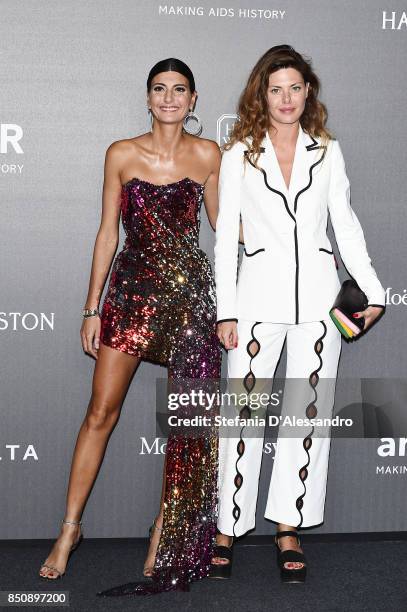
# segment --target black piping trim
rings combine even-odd
[[[288,203],[286,198],[284,194],[281,192],[273,188],[269,185],[266,172],[263,168],[257,167],[254,164],[250,159],[248,155],[248,149],[243,152],[251,166],[261,171],[263,175],[264,181],[267,188],[271,191],[281,196],[281,199],[282,197],[287,212],[293,220],[294,222],[296,221],[294,216],[290,210],[288,206]]]
[[[295,224],[294,232],[295,252],[296,269],[295,278],[295,323],[298,324],[299,320],[299,264],[298,247],[297,228],[297,224]]]
[[[262,172],[266,187],[271,191],[281,196],[283,200],[286,210],[295,223],[294,232],[295,256],[296,263],[295,286],[295,323],[298,324],[299,320],[299,266],[298,247],[297,224],[295,216],[297,209],[298,198],[311,187],[313,179],[313,169],[323,161],[326,153],[326,147],[319,145],[316,139],[310,136],[313,142],[305,148],[309,151],[313,151],[319,149],[324,149],[320,159],[309,168],[309,181],[307,185],[296,194],[294,202],[294,216],[289,208],[287,200],[283,193],[271,187],[268,182],[266,171],[262,168],[255,166],[248,156],[249,151],[245,149],[244,155],[251,165]]]
[[[314,137],[309,134],[309,136],[312,140],[312,142],[311,144],[306,146],[307,151],[313,150],[317,148],[319,148],[318,142],[317,141]]]
[[[231,319],[222,319],[217,321],[216,324],[218,324],[224,322],[231,322],[233,321],[238,322],[238,319],[234,318],[229,318]]]
[[[295,302],[296,314],[295,323],[298,324],[299,320],[299,268],[298,247],[297,228],[296,224],[294,234],[295,246],[296,268],[295,298]],[[312,165],[309,169],[309,182],[306,187],[301,190],[296,194],[294,202],[294,215],[297,211],[297,205],[299,196],[311,187],[313,178],[313,172],[314,168],[320,164],[324,158],[326,153],[326,147],[322,147],[310,145],[309,146],[314,148],[307,148],[307,150],[313,150],[323,148],[324,150],[319,160]],[[318,144],[316,140],[313,138],[314,144]]]
[[[246,249],[244,247],[244,253],[247,257],[251,257],[259,253],[260,252],[264,252],[265,250],[265,248],[260,248],[255,251],[251,253],[247,253]]]
[[[262,168],[257,168],[252,162],[248,156],[248,150],[245,150],[244,153],[248,161],[254,168],[259,170],[262,172],[265,184],[268,189],[273,192],[281,196],[283,200],[286,210],[289,215],[293,220],[295,224],[294,231],[295,254],[296,264],[296,269],[295,300],[296,318],[295,322],[298,323],[299,315],[298,292],[298,247],[297,230],[296,219],[289,208],[287,200],[283,193],[271,187],[268,182],[267,177],[266,171]]]
[[[322,251],[327,253],[333,255],[333,251],[331,251],[327,249],[323,248],[319,248],[319,251]]]
[[[241,512],[241,508],[237,503],[235,497],[240,489],[243,483],[243,475],[239,471],[238,464],[244,453],[245,449],[245,445],[242,439],[242,428],[239,441],[237,445],[237,451],[238,457],[235,463],[236,474],[234,479],[235,491],[232,498],[233,502],[233,506],[232,515],[235,520],[233,527],[233,534],[235,537],[235,527],[237,523],[240,518]]]
[[[254,335],[254,328],[261,322],[255,322],[251,329],[251,338],[246,346],[246,350],[250,358],[249,367],[249,371],[246,375],[243,381],[243,384],[247,393],[251,392],[254,386],[256,381],[256,377],[252,371],[252,363],[253,359],[258,353],[261,347],[261,346],[258,340]],[[254,356],[250,350],[250,348],[253,342],[257,343],[258,349]],[[250,388],[248,384],[248,379],[251,375],[253,378],[253,384]]]
[[[327,333],[327,327],[323,320],[319,321],[322,325],[324,330],[322,335],[318,338],[314,344],[314,350],[319,360],[319,367],[312,372],[309,377],[309,382],[314,392],[314,398],[308,405],[305,412],[307,418],[315,418],[318,413],[316,405],[318,394],[316,388],[319,381],[319,377],[318,373],[321,369],[323,365],[323,361],[321,355],[324,347],[323,340]],[[303,501],[307,491],[306,484],[305,482],[308,476],[308,469],[310,462],[310,457],[309,450],[312,445],[312,435],[314,431],[314,426],[312,426],[311,431],[303,440],[303,447],[307,455],[307,463],[301,467],[298,474],[304,488],[304,492],[296,499],[296,508],[300,515],[300,521],[296,527],[300,528],[303,522],[303,516],[302,511],[303,505]],[[318,344],[322,345],[321,346],[318,352]],[[315,382],[311,379],[316,376]],[[305,471],[304,475],[301,474]]]
[[[318,142],[314,137],[309,134],[308,135],[312,140],[313,142],[309,145],[306,146],[306,150],[309,151],[313,151],[319,149],[326,149],[326,147],[327,146],[318,144]]]
[[[297,193],[294,202],[294,213],[296,213],[297,209],[297,205],[299,196],[301,195],[311,187],[313,178],[313,174],[312,174],[315,167],[319,165],[323,160],[325,156],[326,152],[326,148],[324,146],[324,150],[323,153],[317,162],[314,163],[309,169],[309,181],[306,187],[305,187]]]
[[[233,506],[232,515],[235,520],[233,527],[233,536],[236,537],[235,528],[241,514],[241,509],[236,500],[236,496],[243,483],[243,476],[239,471],[238,464],[245,452],[245,444],[243,438],[243,432],[245,428],[244,424],[240,431],[239,440],[237,446],[237,451],[238,457],[235,463],[236,474],[234,479],[235,491],[233,495]],[[249,371],[243,379],[243,384],[247,393],[250,393],[254,386],[256,381],[255,375],[252,371],[252,362],[255,356],[260,352],[261,346],[258,340],[254,335],[254,328],[261,323],[256,321],[251,328],[251,338],[246,346],[246,350],[250,358],[249,367]],[[254,356],[250,351],[250,347],[253,341],[257,343],[258,349]],[[253,378],[253,385],[249,389],[248,382],[248,378],[251,374]],[[242,416],[243,411],[247,408],[250,417],[251,411],[248,406],[244,406],[239,413]]]
[[[368,306],[380,307],[381,308],[384,310],[386,309],[386,306],[385,305],[377,304],[370,304],[369,302]]]

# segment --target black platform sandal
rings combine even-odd
[[[210,578],[221,579],[229,579],[231,576],[233,556],[233,542],[230,547],[219,545],[215,545],[213,555],[213,557],[217,557],[228,560],[228,563],[224,564],[217,564],[211,563],[209,575]]]
[[[277,562],[280,569],[282,582],[289,583],[304,583],[306,576],[306,559],[304,554],[295,550],[286,550],[282,551],[278,545],[278,539],[287,536],[296,537],[299,545],[301,545],[297,531],[281,531],[276,533],[275,538],[275,543],[277,547]],[[298,562],[303,564],[302,568],[294,569],[286,568],[284,564],[288,562]]]

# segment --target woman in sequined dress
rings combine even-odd
[[[172,379],[217,379],[220,375],[221,350],[216,334],[216,308],[213,276],[208,258],[199,247],[200,204],[204,203],[210,224],[215,227],[218,206],[217,191],[220,151],[215,142],[191,135],[185,131],[197,98],[193,74],[181,60],[171,58],[154,65],[147,79],[147,104],[152,120],[151,133],[115,142],[107,149],[104,174],[102,217],[95,245],[90,281],[81,334],[84,351],[96,359],[91,397],[86,416],[79,432],[72,463],[65,516],[59,537],[40,570],[41,577],[55,579],[64,574],[69,554],[81,539],[81,516],[100,467],[109,437],[118,420],[122,404],[132,377],[142,359],[165,365]],[[101,593],[102,595],[143,594],[175,589],[188,589],[188,582],[208,575],[215,533],[217,454],[217,439],[210,432],[192,439],[169,435],[168,440],[160,511],[154,522],[144,574],[152,577],[148,582],[132,583]],[[102,311],[99,316],[98,307],[105,282],[117,245],[120,214],[126,234],[124,247],[115,259]]]

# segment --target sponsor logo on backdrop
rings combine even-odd
[[[161,455],[165,454],[166,450],[166,441],[161,438],[155,438],[148,440],[144,437],[140,437],[140,455]],[[265,442],[263,449],[264,454],[272,454],[272,459],[274,459],[276,447],[276,442]]]
[[[380,444],[377,449],[377,454],[381,457],[385,458],[400,457],[406,457],[407,447],[407,438],[404,437],[400,438],[380,438]],[[399,465],[393,463],[389,464],[376,465],[376,474],[381,475],[402,475],[407,474],[407,464],[397,464]]]
[[[272,458],[274,461],[275,456],[276,446],[277,446],[277,442],[265,442],[263,449],[263,453],[267,455],[272,454]]]
[[[35,330],[44,331],[49,329],[54,331],[54,312],[48,313],[40,313],[38,314],[30,312],[27,313],[15,312],[4,313],[6,312],[0,312],[0,331],[9,330],[13,331],[22,330],[31,331]]]
[[[382,29],[401,30],[407,28],[407,11],[382,11]]]
[[[394,291],[390,286],[386,290],[385,295],[386,305],[407,305],[407,289],[403,289],[403,293],[398,293]]]
[[[9,461],[26,461],[29,459],[36,461],[38,461],[38,456],[33,444],[26,445],[14,444],[4,444],[4,451],[2,452],[2,456],[0,456],[0,461],[8,460]]]
[[[24,152],[21,145],[21,141],[23,136],[23,131],[20,125],[8,123],[0,123],[0,155],[6,155],[13,154],[22,155]],[[3,156],[0,159],[0,170],[1,174],[21,174],[23,169],[23,164],[20,164],[12,162],[3,161]]]
[[[255,8],[243,7],[239,8],[233,7],[228,8],[222,7],[205,7],[193,5],[183,5],[159,4],[158,9],[158,14],[181,17],[204,17],[227,18],[252,19],[265,20],[283,20],[286,14],[286,10],[263,8]]]
[[[141,446],[139,454],[142,455],[150,454],[156,455],[165,454],[166,448],[166,441],[161,438],[156,438],[148,440],[144,437],[140,437]]]
[[[217,123],[217,141],[219,146],[223,145],[229,141],[230,135],[233,125],[237,118],[237,114],[223,114],[218,118]]]

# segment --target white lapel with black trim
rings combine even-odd
[[[317,140],[309,135],[299,125],[299,130],[296,145],[289,187],[287,188],[274,148],[267,130],[261,145],[261,153],[257,164],[263,173],[265,182],[267,188],[279,194],[282,198],[287,210],[291,216],[295,217],[299,196],[311,186],[313,169],[322,161],[324,152]]]

